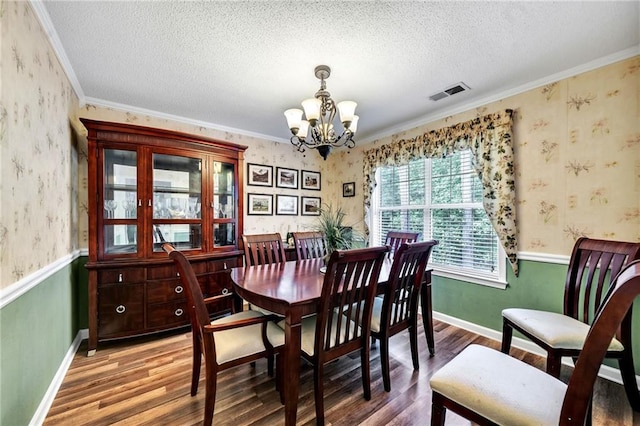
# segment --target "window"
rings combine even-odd
[[[376,173],[377,186],[372,195],[371,237],[373,244],[383,244],[388,231],[393,230],[420,232],[422,240],[437,239],[439,243],[432,252],[430,264],[435,274],[505,288],[505,255],[482,204],[482,185],[472,165],[472,155],[468,149],[443,158],[421,159],[402,166],[380,167]]]

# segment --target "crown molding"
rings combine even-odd
[[[581,65],[516,87],[511,89],[474,100],[473,99],[468,103],[461,106],[458,106],[416,119],[397,124],[382,130],[369,137],[363,139],[359,139],[359,144],[364,145],[375,141],[404,131],[413,129],[447,117],[468,111],[536,88],[571,77],[624,60],[640,55],[640,44],[629,48],[597,59]]]
[[[80,102],[82,104],[84,97],[84,93],[66,53],[64,48],[54,27],[43,1],[39,0],[30,0],[33,9],[39,21],[53,48],[56,55]]]
[[[116,109],[121,111],[150,116],[156,118],[164,119],[172,121],[220,131],[227,132],[265,140],[270,141],[283,142],[289,143],[289,139],[280,138],[258,133],[208,122],[161,112],[105,100],[97,98],[86,97],[83,104],[89,104],[106,108]]]
[[[358,140],[360,145],[365,145],[386,137],[422,126],[435,121],[531,90],[541,86],[561,80],[605,66],[640,54],[640,44],[632,47],[597,59],[581,65],[525,84],[511,89],[471,101],[463,105],[444,110],[413,120],[403,122],[386,128],[367,137]],[[81,86],[73,69],[42,0],[29,0],[48,37],[61,64],[79,100],[80,106],[84,106],[88,103],[109,108],[146,115],[192,125],[276,142],[289,143],[288,139],[248,131],[199,120],[192,119],[133,106],[85,96]]]

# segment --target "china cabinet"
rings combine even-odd
[[[243,229],[242,177],[244,146],[176,132],[131,125],[80,119],[88,131],[88,180],[89,258],[86,266],[89,273],[89,355],[95,352],[98,342],[157,332],[188,325],[186,301],[176,268],[161,248],[162,242],[167,241],[186,254],[192,263],[205,297],[228,292],[231,288],[228,269],[242,265],[242,254],[238,242]],[[225,314],[232,308],[228,303],[209,306],[212,316]]]

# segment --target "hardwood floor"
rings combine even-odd
[[[196,425],[202,422],[204,402],[204,371],[197,396],[191,397],[189,393],[191,364],[190,333],[182,333],[158,336],[100,345],[95,357],[86,357],[86,341],[79,349],[48,414],[44,425]],[[429,359],[423,332],[419,335],[420,371],[413,371],[407,335],[403,333],[392,338],[391,350],[391,392],[385,392],[382,383],[378,345],[371,352],[372,399],[366,402],[362,395],[359,355],[355,354],[329,364],[325,370],[325,404],[327,425],[424,425],[430,422],[431,403],[430,376],[472,342],[499,349],[499,343],[449,325],[435,321],[436,356]],[[253,367],[246,364],[219,374],[214,423],[220,425],[283,425],[284,409],[275,390],[275,381],[266,375],[266,361],[261,360]],[[640,415],[632,413],[621,386],[598,378],[594,401],[594,425],[640,425]],[[303,362],[301,369],[301,382],[298,412],[298,425],[315,425],[312,369]],[[542,358],[514,349],[511,354],[540,368],[545,364]],[[448,411],[447,425],[470,425],[468,421]],[[563,367],[563,379],[567,380],[570,369]]]

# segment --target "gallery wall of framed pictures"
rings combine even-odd
[[[321,198],[298,193],[301,191],[321,191],[321,172],[294,169],[283,167],[275,167],[275,176],[273,166],[253,163],[247,163],[247,186],[264,187],[262,188],[249,188],[247,196],[247,215],[274,215],[295,216],[299,215],[308,216],[316,216],[320,215]],[[292,193],[274,193],[266,188],[276,188],[286,190],[297,191]]]

